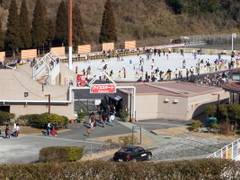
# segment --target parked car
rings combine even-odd
[[[151,151],[145,150],[144,148],[137,146],[126,146],[128,147],[123,147],[118,151],[114,154],[113,159],[113,160],[118,162],[125,161],[143,161],[152,159],[152,155]]]

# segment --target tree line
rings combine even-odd
[[[170,7],[175,14],[181,14],[185,12],[191,15],[198,16],[207,15],[213,13],[221,16],[225,18],[229,18],[235,21],[240,22],[240,1],[238,0],[165,0],[166,4]]]
[[[37,0],[33,12],[32,22],[30,19],[29,12],[26,0],[22,0],[19,14],[17,5],[16,0],[11,0],[7,24],[7,29],[5,33],[2,27],[2,23],[0,20],[0,51],[9,51],[13,53],[18,53],[20,49],[40,48],[56,46],[68,45],[68,12],[67,3],[63,0],[60,4],[56,16],[56,22],[47,17],[47,10],[43,0]],[[102,25],[101,30],[99,36],[99,43],[117,41],[117,35],[115,23],[114,12],[113,12],[111,0],[107,0],[105,6],[102,19]],[[77,45],[82,44],[90,43],[90,39],[88,33],[85,29],[83,22],[82,23],[81,11],[78,5],[74,4],[73,9],[73,43],[75,48]]]

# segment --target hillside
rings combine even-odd
[[[240,28],[240,4],[239,0],[210,0],[205,2],[212,4],[202,4],[203,0],[172,0],[172,2],[176,1],[180,1],[182,6],[181,12],[174,12],[174,9],[170,6],[166,4],[167,0],[112,0],[114,5],[115,15],[119,39],[121,40],[128,39],[144,39],[156,41],[165,37],[175,37],[180,35],[201,34],[217,33],[237,31],[239,32]],[[97,41],[100,29],[102,16],[105,0],[73,0],[81,7],[84,25],[90,36],[93,41]],[[48,12],[48,16],[54,19],[56,15],[56,11],[61,0],[45,0]],[[4,20],[5,24],[7,19],[7,10],[10,0],[2,0],[2,7],[0,10],[0,14]],[[32,11],[36,0],[28,0],[29,9]],[[16,0],[20,6],[21,0]]]

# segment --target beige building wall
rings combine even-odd
[[[171,96],[157,95],[137,94],[136,101],[136,111],[137,121],[142,120],[157,119],[184,120],[191,120],[194,115],[198,115],[204,112],[204,111],[206,107],[209,103],[217,102],[218,98],[218,94],[220,94],[220,100],[224,100],[229,98],[229,93],[228,93],[223,90],[220,90],[213,93],[210,93],[202,95],[190,97],[179,97]]]
[[[34,114],[39,114],[48,112],[48,106],[46,105],[11,105],[10,108],[10,112],[15,114],[16,116],[17,117],[21,115]],[[62,106],[51,106],[51,113],[55,113],[56,114],[65,116],[69,118],[70,119],[75,119],[73,108],[73,104],[68,104],[70,105]]]
[[[136,118],[137,122],[139,120],[151,119],[155,119],[158,118],[157,111],[158,113],[158,95],[137,95],[136,100]]]
[[[220,101],[223,100],[230,98],[230,97],[229,93],[223,90],[221,90],[214,93],[211,93],[197,96],[191,97],[188,98],[188,109],[189,113],[187,117],[189,119],[191,119],[194,114],[197,115],[201,114],[205,109],[207,105],[207,104],[215,102],[219,101],[218,100],[218,93],[220,96]]]
[[[185,120],[187,116],[187,102],[188,104],[187,98],[178,97],[170,96],[165,96],[159,95],[158,98],[158,115],[157,117],[161,119],[166,119],[181,120]]]

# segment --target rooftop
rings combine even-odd
[[[66,100],[67,96],[68,88],[63,86],[52,86],[48,85],[44,86],[44,91],[42,91],[42,85],[36,81],[34,81],[31,77],[31,69],[28,64],[27,64],[14,70],[10,69],[0,69],[0,85],[1,83],[0,92],[0,101],[9,100],[15,100],[19,101],[24,100],[31,100],[40,101],[47,100],[47,97],[44,95],[51,94],[51,99],[53,100],[62,101]],[[24,97],[24,92],[28,92],[28,97]]]
[[[190,97],[194,96],[207,94],[212,93],[223,90],[221,88],[211,87],[208,86],[191,83],[185,82],[180,82],[170,81],[170,82],[150,83],[139,83],[131,84],[136,87],[136,93],[139,94],[156,94],[170,96]]]

